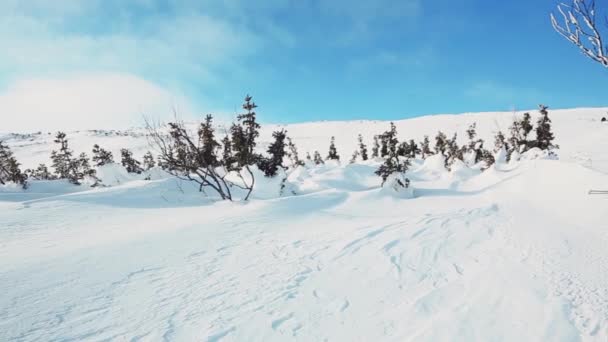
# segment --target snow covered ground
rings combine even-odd
[[[416,196],[406,200],[380,190],[374,162],[300,168],[289,175],[289,188],[297,193],[278,195],[273,182],[262,182],[250,203],[211,202],[188,185],[169,178],[155,177],[149,181],[125,178],[116,186],[98,189],[75,187],[59,182],[35,182],[27,192],[4,186],[0,193],[0,340],[32,341],[41,340],[311,341],[608,341],[608,195],[588,195],[589,189],[608,189],[608,124],[598,122],[606,110],[582,109],[551,112],[561,160],[532,159],[494,167],[482,173],[464,167],[448,173],[434,158],[415,162],[409,174]],[[303,155],[316,149],[325,155],[332,134],[343,160],[349,160],[360,132],[371,146],[371,136],[387,129],[387,121],[301,123],[285,127]],[[426,134],[433,137],[438,129],[464,138],[467,125],[476,121],[480,136],[490,142],[496,129],[507,131],[513,113],[488,113],[451,116],[431,116],[395,122],[401,138],[420,140]],[[68,133],[73,150],[89,152],[94,142],[117,153],[121,147],[131,147],[139,157],[149,149],[145,138],[132,129],[126,136],[90,132]],[[43,134],[30,137],[4,136],[20,161],[28,168],[47,161],[53,137]],[[267,143],[274,126],[266,125],[260,138]]]

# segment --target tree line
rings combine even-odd
[[[251,96],[247,95],[242,106],[243,111],[220,139],[215,129],[212,114],[207,115],[194,132],[189,131],[183,122],[177,120],[164,126],[146,123],[150,145],[158,152],[156,158],[149,150],[139,162],[129,149],[121,149],[120,163],[130,173],[140,174],[157,166],[176,178],[196,183],[201,192],[212,191],[224,200],[234,200],[235,188],[244,193],[243,199],[248,200],[255,186],[255,173],[251,168],[256,167],[267,177],[276,177],[280,172],[305,165],[305,161],[300,158],[297,147],[284,129],[273,132],[273,141],[269,144],[265,154],[258,153],[256,148],[261,126],[257,121],[256,105]],[[375,172],[381,179],[383,187],[389,176],[396,174],[405,176],[411,165],[411,159],[425,159],[434,155],[441,155],[446,169],[450,170],[456,161],[470,160],[474,164],[482,163],[482,171],[495,163],[494,154],[504,149],[507,162],[516,154],[523,153],[533,148],[550,151],[559,147],[553,143],[555,137],[551,129],[548,107],[541,105],[539,109],[540,115],[534,127],[530,113],[525,113],[521,119],[515,119],[509,129],[509,138],[501,130],[495,134],[493,151],[486,149],[486,142],[478,137],[475,122],[466,131],[468,142],[459,146],[456,132],[450,138],[441,130],[435,135],[433,147],[427,135],[419,143],[412,139],[399,141],[396,126],[391,122],[388,130],[373,137],[373,145],[370,152],[360,133],[357,138],[357,149],[353,152],[349,162],[366,161],[371,158],[382,160],[381,164]],[[85,152],[75,156],[69,145],[65,132],[58,132],[55,137],[56,148],[51,154],[53,172],[43,163],[36,168],[21,171],[20,165],[7,145],[0,141],[0,184],[14,182],[26,188],[28,179],[37,180],[50,180],[63,179],[80,186],[85,178],[91,179],[91,186],[101,185],[95,168],[114,163],[113,153],[95,144],[92,149],[92,159]],[[305,158],[309,163],[320,165],[331,160],[339,161],[340,157],[335,142],[335,137],[331,137],[327,154],[324,159],[319,151],[307,152]],[[409,187],[409,179],[400,176],[397,185],[405,188]],[[537,137],[531,140],[530,135],[534,129]]]

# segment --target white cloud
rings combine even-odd
[[[191,118],[194,110],[184,99],[153,83],[129,74],[98,73],[51,79],[45,78],[19,80],[0,92],[0,115],[2,119],[2,131],[17,132],[85,129],[120,128],[143,125],[143,116],[158,119],[169,119],[173,117],[172,110],[175,106],[184,118]]]

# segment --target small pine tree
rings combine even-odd
[[[256,145],[256,140],[259,136],[260,125],[256,122],[256,114],[255,109],[257,106],[252,100],[251,96],[247,95],[245,98],[245,102],[242,107],[246,110],[246,113],[240,114],[237,117],[239,123],[233,125],[231,129],[232,133],[232,140],[233,144],[232,148],[235,155],[235,158],[239,167],[245,167],[256,163],[260,156],[254,152]]]
[[[154,157],[150,151],[149,151],[144,155],[143,160],[143,166],[144,170],[148,171],[156,166],[156,163]]]
[[[213,117],[210,113],[205,117],[205,121],[201,123],[198,131],[198,135],[199,143],[201,147],[201,153],[196,157],[200,160],[197,161],[204,167],[209,166],[219,166],[219,161],[217,155],[217,151],[220,145],[215,138],[215,132],[213,126]]]
[[[389,176],[395,173],[400,173],[404,175],[407,171],[410,165],[409,158],[402,161],[399,159],[397,133],[395,125],[391,122],[390,130],[385,132],[381,135],[383,143],[386,147],[388,153],[383,163],[374,173],[382,178],[382,185],[383,187]],[[397,178],[398,185],[405,188],[409,187],[409,179],[402,181],[401,178]]]
[[[409,146],[410,147],[409,152],[409,158],[416,158],[416,156],[421,154],[421,151],[419,147],[413,139],[410,139]]]
[[[396,127],[392,121],[390,124],[390,130],[385,132],[381,136],[381,156],[386,157],[390,155],[397,155],[399,142],[397,138],[397,134]]]
[[[420,147],[420,152],[422,159],[426,159],[429,156],[434,154],[430,148],[430,140],[428,136],[424,136],[424,138],[422,142],[420,143],[421,149]]]
[[[408,142],[401,142],[398,146],[397,150],[397,154],[400,156],[409,156],[411,152],[410,149]]]
[[[440,130],[435,138],[435,145],[434,149],[436,154],[441,154],[445,156],[447,145],[448,140],[446,135],[442,132]]]
[[[335,144],[335,137],[332,136],[331,138],[329,150],[328,155],[326,159],[329,160],[340,160]]]
[[[363,161],[367,161],[369,159],[368,154],[367,146],[364,144],[362,135],[360,133],[358,136],[358,143],[359,149],[358,153]]]
[[[121,149],[121,163],[128,173],[132,173],[141,174],[143,170],[141,167],[141,163],[135,159],[134,159],[131,151],[127,149]]]
[[[286,137],[287,143],[287,151],[288,149],[287,155],[291,162],[291,166],[295,168],[296,167],[305,165],[304,164],[304,162],[300,159],[299,154],[297,148],[295,144],[290,137]]]
[[[258,167],[263,171],[266,177],[272,177],[276,176],[279,168],[285,168],[283,165],[283,160],[286,154],[285,149],[286,131],[284,130],[273,132],[272,137],[273,135],[274,140],[269,146],[267,151],[270,157],[266,158],[261,158],[258,163]]]
[[[542,150],[551,150],[555,148],[560,148],[552,143],[555,138],[551,128],[551,121],[548,115],[548,107],[540,104],[539,108],[541,115],[537,122],[536,134],[537,136],[534,146],[539,148]]]
[[[96,176],[96,169],[91,168],[90,164],[89,159],[86,154],[87,153],[82,152],[79,156],[76,162],[76,166],[73,168],[74,172],[70,181],[75,184],[79,184],[81,180],[82,180],[86,177],[90,177],[94,182],[91,186],[94,187],[100,185],[100,180]]]
[[[308,161],[312,161],[312,158],[309,152],[307,152],[306,155],[306,160]]]
[[[235,159],[232,152],[232,143],[229,136],[227,134],[222,140],[222,163],[228,172],[229,171],[233,171],[234,167]]]
[[[375,135],[377,136],[374,136],[374,143],[372,149],[372,158],[378,158],[379,156],[380,145],[379,140],[379,136]]]
[[[508,151],[509,149],[508,143],[504,134],[502,131],[498,131],[495,137],[494,142],[494,152],[498,152],[500,150],[504,148]]]
[[[313,160],[316,165],[319,165],[324,164],[323,158],[321,156],[319,152],[315,150],[313,156]]]
[[[44,164],[39,164],[39,165],[36,169],[32,170],[33,169],[27,169],[25,172],[29,178],[36,180],[52,180],[56,179],[54,175],[49,171],[48,167]]]
[[[95,144],[92,151],[93,155],[92,160],[95,166],[98,167],[108,164],[114,163],[113,156],[111,152],[106,150],[102,148],[97,144]]]
[[[59,179],[70,179],[71,174],[75,173],[71,169],[74,164],[72,161],[72,156],[73,152],[69,148],[68,144],[68,140],[64,132],[58,132],[55,137],[54,142],[60,145],[60,147],[58,151],[53,150],[51,154],[52,163],[52,167],[55,169],[55,173]]]
[[[357,158],[359,155],[359,151],[357,150],[355,150],[352,155],[350,161],[349,159],[349,164],[352,164],[356,163]]]
[[[27,188],[27,174],[23,173],[22,172],[19,167],[20,165],[17,161],[9,147],[2,142],[4,141],[0,141],[0,184],[5,184],[8,182],[12,182],[18,184],[20,184],[23,188]]]
[[[464,154],[465,148],[459,148],[457,141],[457,133],[455,133],[451,139],[446,141],[445,150],[445,167],[449,170],[456,160],[464,160]]]
[[[526,141],[528,140],[529,133],[533,130],[533,126],[531,122],[531,117],[530,113],[525,112],[520,124],[522,132],[523,139]]]

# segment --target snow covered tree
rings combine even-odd
[[[381,157],[386,157],[390,155],[398,155],[398,148],[399,142],[397,138],[397,134],[396,127],[393,122],[390,122],[390,130],[385,132],[380,136],[381,142]]]
[[[128,173],[132,173],[141,174],[143,170],[141,166],[141,163],[135,159],[134,158],[131,151],[127,149],[123,148],[122,150],[121,148],[121,162],[122,166],[126,169]]]
[[[143,160],[143,169],[147,171],[155,167],[156,165],[155,159],[154,157],[150,151],[149,151],[144,155]]]
[[[312,158],[309,152],[307,152],[306,155],[306,160],[308,161],[312,161]]]
[[[481,161],[483,156],[483,147],[484,141],[481,139],[475,139],[477,136],[476,127],[476,123],[472,123],[467,130],[467,135],[469,139],[468,147],[465,147],[466,152],[474,154],[474,162],[475,164]]]
[[[506,138],[503,132],[499,130],[495,136],[494,143],[494,152],[498,152],[500,150],[504,148],[507,152],[509,150],[509,146]]]
[[[58,151],[53,150],[51,154],[52,163],[52,167],[55,169],[55,173],[59,179],[68,179],[73,172],[71,169],[73,167],[72,156],[73,152],[69,148],[68,144],[68,140],[64,132],[58,132],[55,137],[54,142],[60,146]]]
[[[447,148],[447,144],[448,140],[446,135],[442,132],[440,130],[435,138],[435,145],[434,149],[436,154],[441,154],[445,156],[445,153]]]
[[[528,137],[530,133],[533,129],[533,126],[531,122],[531,117],[530,113],[526,112],[525,114],[524,112],[523,118],[520,125],[521,127],[523,139],[525,143],[525,145],[527,145]]]
[[[362,135],[360,133],[358,136],[358,148],[359,146],[358,155],[362,157],[360,158],[364,161],[367,161],[369,157],[368,156],[368,150],[366,145],[364,144]]]
[[[536,140],[534,146],[539,148],[542,150],[551,150],[555,148],[560,148],[552,143],[555,138],[551,128],[551,121],[548,115],[548,107],[543,105],[539,105],[540,114],[541,114],[537,122],[536,133]]]
[[[426,159],[429,156],[434,154],[430,148],[430,142],[429,137],[425,135],[423,140],[420,144],[420,148],[421,146],[420,152],[422,159]]]
[[[291,164],[291,167],[295,168],[299,166],[303,166],[304,162],[300,159],[297,147],[290,137],[286,137],[287,143],[287,155],[290,160]]]
[[[372,149],[372,158],[378,158],[380,149],[379,137],[380,136],[376,135],[374,137],[374,143]]]
[[[269,146],[267,152],[270,156],[267,158],[259,158],[258,166],[262,172],[263,171],[266,177],[272,177],[276,176],[279,168],[286,168],[283,164],[283,160],[286,154],[285,149],[286,131],[284,130],[273,132],[272,137],[273,135],[274,140]]]
[[[238,116],[238,123],[234,123],[230,129],[231,138],[223,138],[224,147],[217,142],[212,122],[212,116],[208,115],[200,126],[195,136],[191,135],[183,122],[168,123],[169,134],[164,134],[159,127],[155,127],[148,123],[147,127],[152,144],[160,151],[159,164],[172,175],[180,179],[194,182],[199,185],[199,191],[203,192],[207,189],[212,189],[224,200],[233,200],[232,188],[237,188],[245,191],[244,201],[248,200],[253,190],[255,179],[250,167],[256,164],[260,157],[254,151],[260,127],[256,120],[256,114],[254,110],[257,106],[252,102],[251,97],[247,95],[243,107],[247,112]],[[222,148],[222,159],[217,157]],[[227,177],[229,174],[236,177]]]
[[[86,177],[90,177],[94,182],[91,186],[94,187],[100,185],[100,180],[96,176],[96,170],[91,167],[88,156],[83,151],[75,162],[73,169],[75,173],[71,179],[72,183],[77,184]]]
[[[464,153],[466,148],[459,148],[457,141],[457,133],[454,133],[453,137],[446,141],[445,148],[445,167],[449,170],[456,160],[464,160]]]
[[[39,165],[36,169],[32,170],[33,169],[27,169],[25,172],[29,178],[36,180],[52,180],[56,179],[54,175],[49,171],[48,167],[44,164],[39,164]]]
[[[384,145],[386,145],[387,154],[382,165],[374,173],[382,178],[382,187],[392,174],[399,173],[404,176],[410,165],[409,159],[401,160],[398,154],[398,144],[397,133],[395,125],[391,122],[389,131],[384,132],[381,136]],[[402,177],[397,179],[398,185],[404,188],[409,187],[409,179]]]
[[[408,156],[410,153],[410,147],[408,143],[409,142],[400,142],[397,148],[397,154],[400,156]]]
[[[407,156],[410,158],[416,158],[417,155],[421,154],[421,150],[414,140],[412,139],[410,139],[409,144],[409,153]]]
[[[92,151],[93,155],[92,160],[95,166],[98,167],[108,164],[114,163],[113,156],[111,152],[106,150],[102,148],[97,144],[95,144]]]
[[[19,167],[20,165],[17,161],[9,147],[5,145],[3,141],[0,141],[0,184],[5,184],[9,182],[20,184],[23,188],[27,188],[27,175],[21,171]]]
[[[335,144],[335,137],[332,136],[330,142],[329,151],[326,160],[340,160]]]
[[[324,164],[323,158],[321,156],[319,152],[315,150],[313,156],[313,160],[316,165],[319,165]]]
[[[608,47],[605,42],[607,38],[608,31],[603,31],[596,19],[597,13],[595,5],[595,0],[572,0],[571,4],[559,3],[557,7],[561,21],[560,23],[553,13],[550,16],[552,25],[555,31],[571,43],[580,49],[583,54],[592,60],[608,68]],[[600,20],[606,19],[608,14],[604,12],[604,15],[600,15]]]
[[[532,131],[533,127],[531,123],[531,117],[529,113],[524,113],[523,118],[521,119],[515,119],[509,129],[510,133],[510,136],[508,140],[507,159],[510,159],[511,154],[516,151],[516,152],[520,153],[524,152],[528,150],[532,147],[534,147],[534,142],[529,140],[528,139],[529,133]]]

